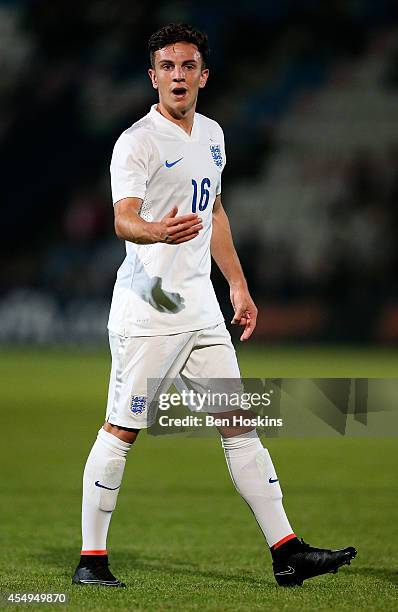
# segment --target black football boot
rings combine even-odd
[[[273,557],[273,568],[276,581],[281,586],[301,586],[306,579],[321,575],[328,573],[336,573],[341,566],[350,564],[351,560],[357,555],[356,549],[352,547],[348,547],[340,550],[334,550],[315,548],[306,543],[302,540],[295,539],[288,542],[272,553]]]
[[[119,580],[110,572],[109,568],[108,555],[82,555],[78,566],[72,579],[72,584],[92,586],[115,587],[121,588],[127,586]]]

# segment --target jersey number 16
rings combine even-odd
[[[196,180],[192,179],[193,192],[192,203],[192,213],[196,213],[198,207],[198,211],[204,211],[208,205],[209,201],[210,194],[209,189],[211,185],[211,182],[209,178],[203,178],[200,185],[200,191],[199,202],[197,205],[198,195],[198,184]]]

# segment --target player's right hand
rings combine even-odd
[[[198,215],[193,213],[177,217],[178,209],[175,205],[163,218],[160,222],[156,223],[157,226],[158,242],[163,242],[169,244],[176,245],[191,240],[196,237],[203,228],[202,220]]]

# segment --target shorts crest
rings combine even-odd
[[[142,414],[146,409],[147,398],[144,396],[132,396],[131,403],[131,412],[136,415]]]
[[[210,145],[210,151],[214,162],[218,168],[222,168],[223,164],[223,160],[222,156],[221,147],[219,144],[213,144],[215,145]]]

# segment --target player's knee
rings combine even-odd
[[[129,444],[133,444],[137,437],[140,431],[139,429],[131,429],[118,426],[112,424],[108,422],[104,422],[103,429],[107,432],[115,436],[121,440]]]
[[[214,414],[217,420],[217,429],[223,438],[232,438],[244,435],[253,431],[254,428],[252,420],[255,419],[255,414],[251,411],[239,409],[232,411]]]

